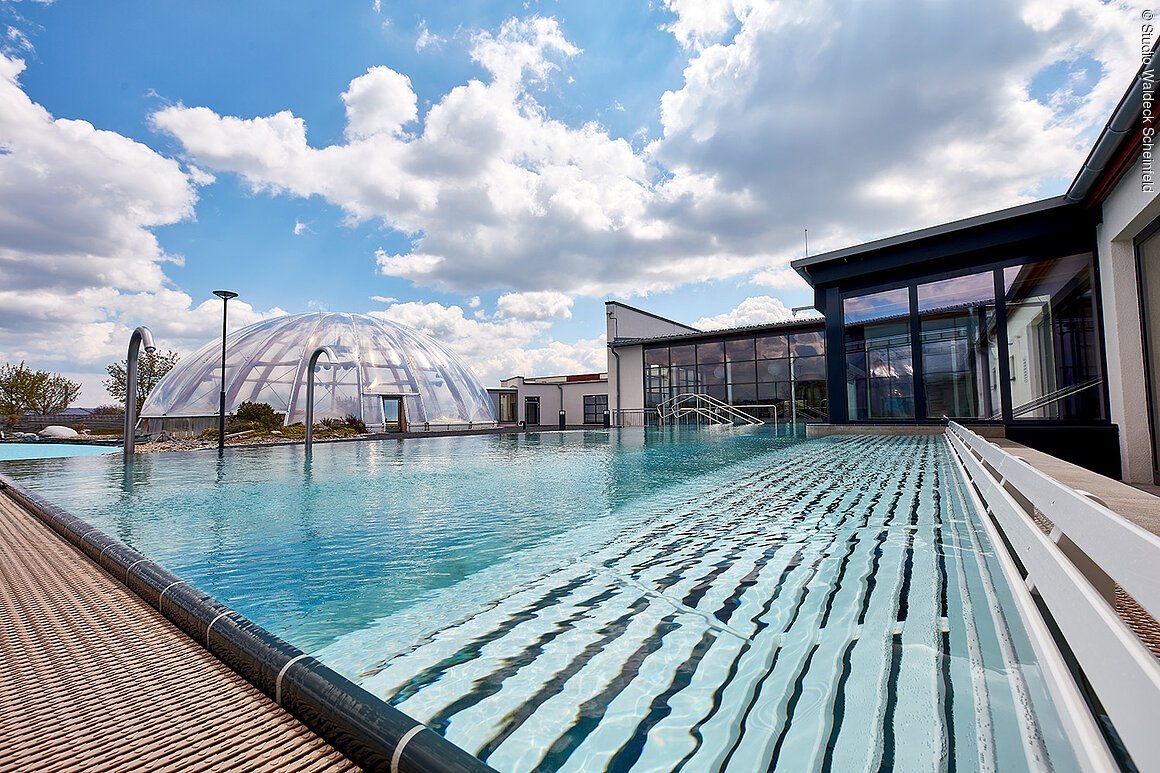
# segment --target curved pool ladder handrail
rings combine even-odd
[[[135,435],[137,419],[138,365],[139,351],[143,343],[146,354],[154,352],[156,348],[152,334],[147,326],[139,326],[133,332],[129,342],[126,367],[126,398],[123,449],[123,455],[126,460],[131,458],[135,450]]]

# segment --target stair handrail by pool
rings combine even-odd
[[[723,423],[756,425],[765,423],[760,420],[726,402],[703,393],[680,393],[664,401],[656,407],[662,420],[668,417],[677,417],[678,411],[691,411]]]
[[[1155,720],[1160,714],[1160,662],[1115,612],[1112,596],[1116,582],[1153,617],[1160,617],[1160,538],[955,422],[949,422],[946,435],[968,480],[975,486],[983,519],[1019,603],[1024,619],[1063,720],[1072,725],[1077,752],[1088,757],[1084,766],[1090,769],[1117,769],[1074,673],[1067,666],[1051,630],[1058,631],[1128,754],[1142,770],[1160,759],[1160,737]],[[1046,534],[1032,518],[1037,511],[1054,525],[1050,535]]]

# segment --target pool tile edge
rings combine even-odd
[[[189,637],[364,769],[408,773],[480,773],[494,770],[401,711],[389,705],[310,656],[95,527],[1,474],[0,489],[104,570],[111,577],[146,601]]]

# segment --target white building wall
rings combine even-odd
[[[512,377],[501,382],[503,386],[517,389],[517,421],[527,422],[526,409],[526,397],[539,397],[540,407],[540,426],[558,427],[559,409],[563,406],[566,413],[566,423],[570,426],[581,426],[584,421],[584,397],[588,395],[609,395],[609,381],[603,380],[550,383],[527,383],[523,377]],[[612,397],[609,401],[611,407]],[[598,424],[589,426],[602,426]]]
[[[1103,203],[1103,221],[1097,229],[1097,248],[1101,287],[1101,303],[1107,353],[1110,420],[1119,427],[1123,480],[1133,483],[1153,483],[1151,440],[1147,416],[1148,396],[1146,390],[1142,333],[1134,239],[1160,215],[1160,195],[1141,191],[1141,163],[1137,161]]]
[[[700,331],[695,328],[651,314],[642,310],[613,301],[606,302],[607,342],[622,339],[659,337]]]
[[[644,409],[644,388],[643,347],[639,345],[608,348],[608,384],[610,409],[630,411]],[[619,356],[619,366],[616,360]]]

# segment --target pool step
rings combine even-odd
[[[828,770],[931,769],[931,760],[952,759],[959,770],[1022,770],[1047,757],[1033,726],[991,722],[992,705],[1033,716],[1004,638],[1010,636],[989,587],[990,577],[942,437],[853,437],[827,439],[833,453],[791,448],[773,463],[682,503],[659,508],[652,519],[488,605],[473,616],[429,635],[422,643],[363,672],[360,683],[502,771],[695,770]]]

